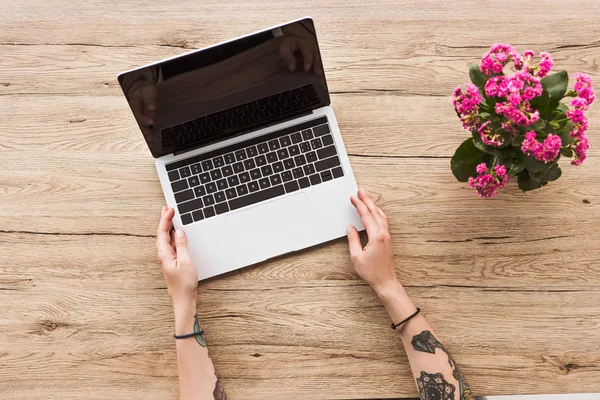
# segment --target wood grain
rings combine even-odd
[[[476,394],[597,392],[600,373],[600,249],[598,245],[600,205],[599,153],[595,145],[600,109],[590,109],[592,151],[582,167],[564,166],[561,179],[534,193],[521,194],[513,181],[496,200],[482,201],[450,174],[449,159],[457,145],[466,137],[450,105],[451,89],[467,79],[467,70],[493,42],[509,42],[521,49],[550,50],[559,68],[572,72],[583,71],[600,80],[600,3],[593,0],[525,3],[515,0],[500,2],[419,0],[366,3],[357,1],[207,1],[148,2],[7,0],[0,4],[0,340],[0,391],[2,399],[176,399],[177,383],[172,311],[155,256],[154,234],[160,206],[164,201],[151,157],[118,86],[115,76],[121,71],[308,14],[314,17],[333,103],[357,179],[390,217],[398,275],[463,369]],[[231,399],[369,399],[416,396],[406,356],[381,304],[352,269],[344,238],[200,283],[198,305],[213,359]]]

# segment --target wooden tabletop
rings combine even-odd
[[[592,106],[589,159],[579,168],[564,164],[562,178],[540,190],[522,194],[513,182],[494,200],[482,200],[451,175],[449,158],[468,133],[463,131],[449,100],[453,87],[467,80],[467,71],[495,41],[552,53],[558,68],[589,73],[600,87],[600,4],[597,0],[483,1],[282,1],[75,1],[7,0],[0,4],[0,388],[3,399],[173,399],[178,395],[172,309],[155,255],[155,231],[163,199],[153,160],[116,81],[118,72],[305,15],[315,19],[334,110],[358,181],[390,217],[398,275],[412,297],[458,361],[477,395],[598,391],[600,372],[600,105]],[[389,327],[390,320],[374,293],[353,271],[344,239],[329,243],[199,284],[198,308],[213,360],[231,399],[366,399],[417,395],[400,339]]]

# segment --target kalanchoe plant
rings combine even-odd
[[[527,50],[521,56],[510,45],[496,44],[482,57],[480,64],[470,67],[469,74],[472,83],[455,89],[452,100],[456,111],[465,129],[473,134],[459,146],[451,160],[452,172],[459,181],[469,183],[482,198],[496,197],[499,189],[503,188],[511,177],[517,177],[518,187],[524,191],[537,189],[560,177],[561,171],[558,162],[561,156],[572,158],[571,164],[580,165],[585,159],[589,146],[587,134],[588,120],[584,114],[595,99],[591,78],[581,73],[574,74],[575,82],[573,90],[567,91],[568,75],[565,70],[549,75],[554,63],[549,53],[541,52],[537,61],[533,51]],[[514,66],[513,74],[504,74],[509,62]],[[572,98],[569,106],[562,101],[566,98]]]

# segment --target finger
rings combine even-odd
[[[367,231],[367,235],[371,238],[376,234],[378,229],[378,225],[365,204],[356,196],[352,195],[351,198],[351,202],[357,210],[365,227]]]
[[[170,231],[172,223],[172,219],[174,214],[174,209],[168,209],[163,211],[157,230],[157,246],[159,257],[162,261],[167,261],[175,256],[175,253],[171,245],[170,240]]]
[[[181,229],[177,229],[175,233],[175,247],[177,254],[177,259],[191,259],[189,252],[187,238],[185,232]]]
[[[377,207],[378,210],[383,220],[385,229],[389,231],[388,219],[386,214],[380,209],[382,208]]]
[[[294,53],[296,49],[295,43],[290,41],[286,41],[281,44],[280,50],[280,54],[283,59],[286,63],[290,72],[295,71],[296,67],[296,58]]]
[[[308,43],[303,40],[299,40],[298,42],[302,55],[303,60],[304,70],[308,72],[310,69],[313,63],[314,59],[314,52],[312,47]]]
[[[381,227],[385,227],[383,219],[378,209],[378,208],[372,200],[361,187],[358,192],[358,196],[361,201],[365,204],[374,218]]]
[[[352,258],[362,254],[363,250],[362,246],[358,232],[354,226],[350,225],[347,228],[347,235],[349,246],[349,251]]]

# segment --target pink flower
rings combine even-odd
[[[541,78],[545,77],[554,65],[554,62],[550,54],[546,52],[541,52],[540,55],[539,71],[537,72],[537,76]]]
[[[495,147],[499,147],[504,144],[504,140],[502,136],[497,132],[493,132],[491,125],[491,121],[488,121],[479,127],[478,131],[483,143]]]
[[[542,145],[536,138],[536,135],[534,131],[528,131],[522,144],[521,149],[524,154],[532,156],[538,160],[547,163],[553,161],[559,154],[562,142],[558,135],[549,134],[544,141]]]
[[[531,50],[526,50],[523,52],[523,56],[529,61],[535,56],[535,52]]]
[[[520,56],[514,50],[512,46],[498,43],[493,45],[490,50],[483,55],[480,64],[480,70],[485,74],[489,76],[502,73],[505,65],[510,61],[520,60]]]
[[[536,121],[539,117],[539,112],[531,109],[530,100],[541,95],[543,90],[540,79],[526,71],[516,73],[512,76],[504,76],[492,77],[486,82],[485,90],[487,97],[503,97],[508,101],[502,102],[498,102],[495,109],[497,113],[504,116],[513,122],[518,125],[526,126]]]
[[[567,110],[566,115],[572,121],[574,126],[572,131],[570,132],[570,136],[574,137],[578,137],[585,134],[588,128],[588,120],[585,116],[583,110],[579,108],[574,108],[576,109]]]
[[[595,93],[593,89],[592,81],[590,76],[582,73],[575,73],[574,76],[576,80],[574,87],[574,89],[578,94],[578,96],[586,100],[589,106],[593,103],[595,99]]]
[[[587,100],[581,97],[575,97],[571,102],[571,106],[580,110],[585,111],[588,109],[588,105],[589,105]]]
[[[469,185],[474,188],[479,196],[483,198],[491,198],[496,196],[498,191],[499,190],[506,186],[509,177],[508,176],[505,166],[501,165],[495,166],[493,170],[488,170],[486,163],[482,163],[477,166],[476,171],[479,175],[475,178],[471,177],[469,179]]]
[[[454,90],[452,100],[455,109],[460,116],[460,118],[463,124],[463,128],[470,130],[477,127],[480,122],[480,118],[476,115],[479,110],[479,105],[482,101],[482,97],[475,85],[471,84],[466,84],[466,91],[463,91],[461,85]]]
[[[587,135],[584,133],[576,139],[576,141],[571,145],[569,146],[573,148],[575,154],[575,158],[571,162],[571,164],[577,166],[581,165],[587,156],[587,152],[590,147]]]

